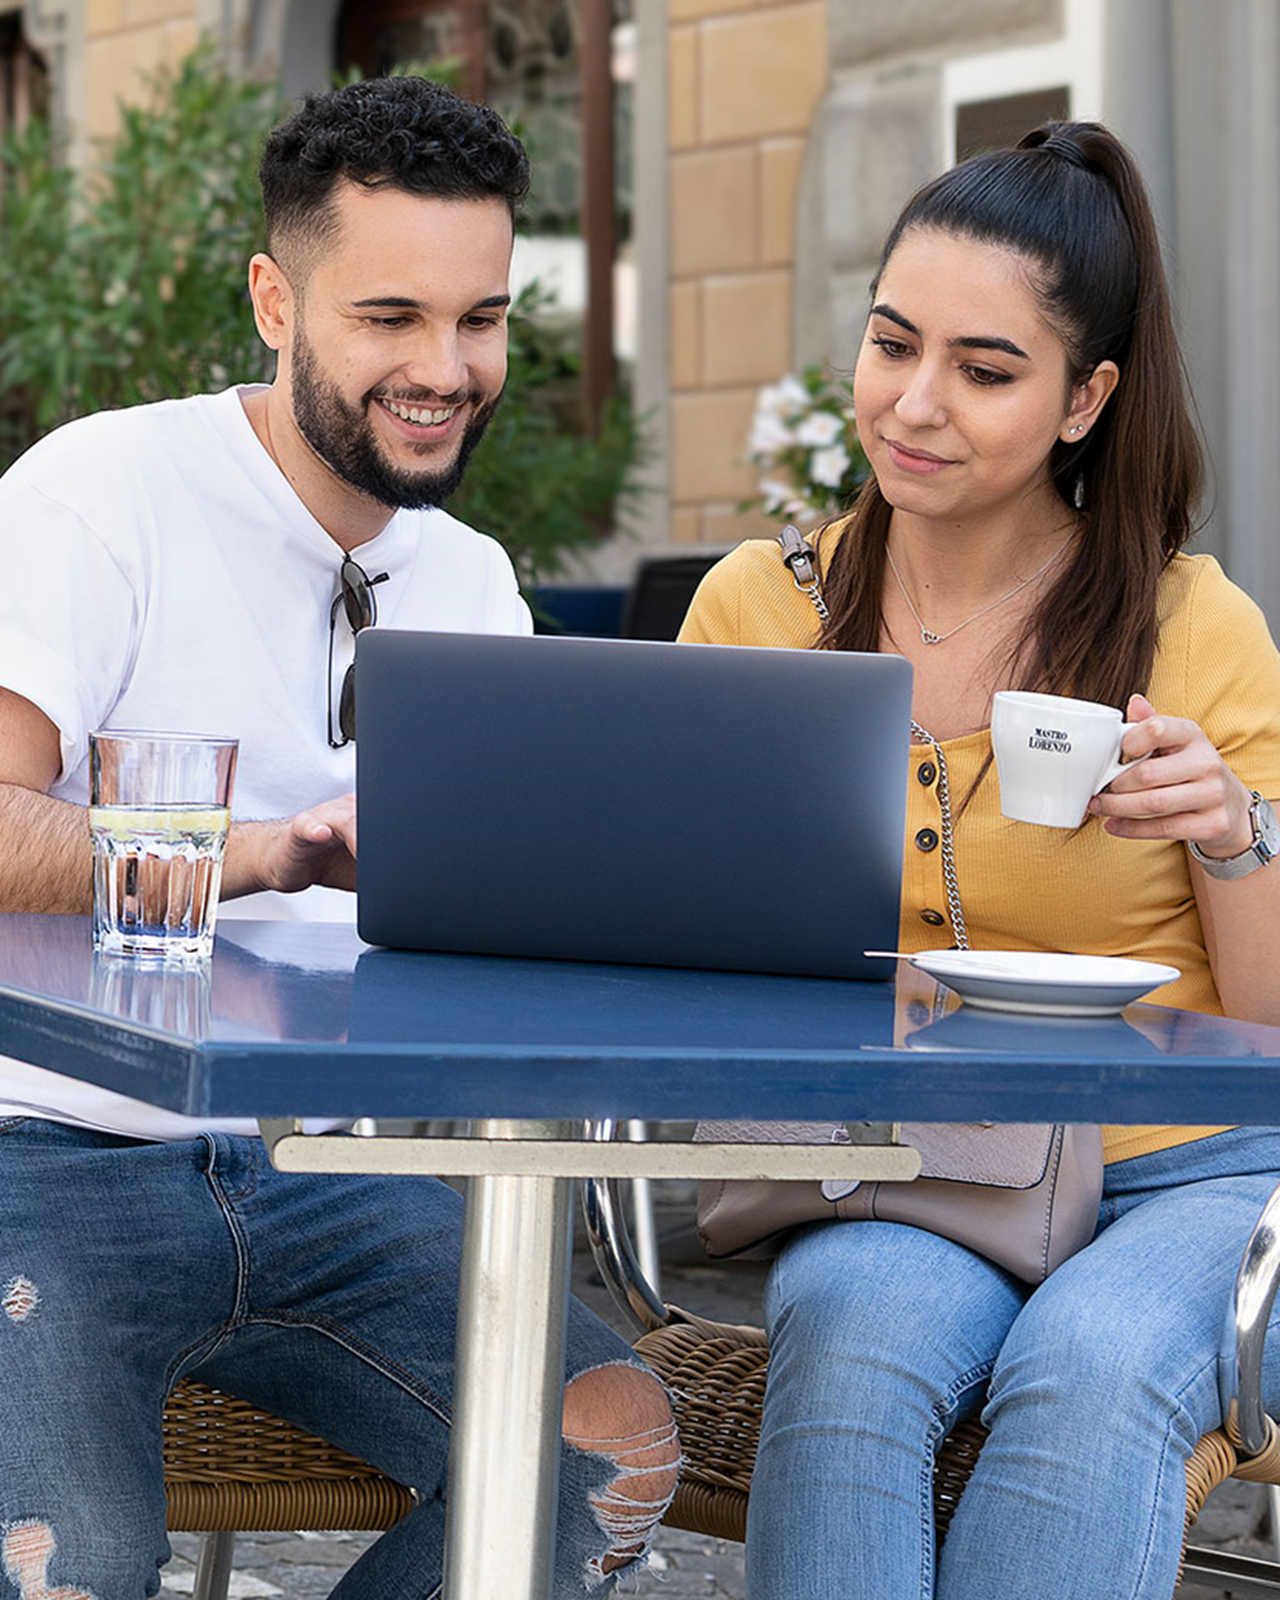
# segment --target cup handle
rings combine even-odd
[[[1100,779],[1094,791],[1095,794],[1099,793],[1123,772],[1147,759],[1153,752],[1149,751],[1128,761],[1122,761],[1117,757],[1108,767]],[[1122,723],[1120,728],[1121,738],[1129,731],[1140,724],[1134,723]]]

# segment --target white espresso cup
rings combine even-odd
[[[1125,722],[1119,710],[1099,703],[1058,696],[1018,691],[999,691],[994,696],[991,724],[991,737],[999,779],[1001,810],[1004,817],[1049,827],[1076,828],[1083,822],[1089,800],[1131,764],[1119,760],[1121,741],[1133,724]]]

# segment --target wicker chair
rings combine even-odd
[[[377,1472],[362,1461],[293,1426],[246,1403],[190,1380],[178,1384],[164,1412],[163,1443],[168,1529],[205,1533],[195,1580],[194,1600],[226,1600],[236,1532],[312,1529],[386,1529],[414,1505],[412,1491]]]
[[[620,1310],[643,1331],[634,1348],[670,1388],[685,1462],[676,1496],[664,1519],[668,1525],[721,1538],[743,1541],[768,1363],[767,1339],[762,1329],[713,1322],[657,1300],[637,1267],[614,1185],[604,1182],[584,1184],[583,1199],[588,1235],[599,1269]],[[1277,1188],[1264,1210],[1244,1254],[1227,1320],[1235,1357],[1223,1397],[1227,1424],[1202,1436],[1187,1467],[1187,1504],[1181,1577],[1238,1586],[1240,1594],[1280,1594],[1280,1563],[1189,1546],[1185,1540],[1210,1491],[1229,1476],[1280,1486],[1280,1430],[1261,1408],[1262,1344],[1280,1276],[1280,1192]],[[939,1537],[943,1536],[987,1435],[977,1421],[960,1424],[944,1443],[934,1469],[934,1510]],[[1241,1445],[1241,1435],[1253,1445],[1247,1453]]]

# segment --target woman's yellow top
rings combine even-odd
[[[1083,952],[1139,958],[1176,966],[1183,976],[1147,997],[1160,1004],[1221,1015],[1182,843],[1115,839],[1093,817],[1076,831],[1037,828],[1005,819],[1000,813],[997,776],[992,765],[971,797],[969,793],[991,751],[989,730],[941,742],[950,778],[957,880],[970,939],[975,948]],[[1159,588],[1160,640],[1147,696],[1160,712],[1195,720],[1245,786],[1280,800],[1280,658],[1259,607],[1227,579],[1212,556],[1179,556],[1168,565]],[[803,648],[815,642],[820,624],[810,600],[797,589],[775,541],[746,541],[709,572],[696,593],[680,635],[682,641]],[[899,949],[922,950],[952,942],[943,876],[936,769],[930,746],[912,744],[908,789]],[[1211,1127],[1141,1127],[1104,1128],[1105,1159],[1120,1160],[1222,1131]],[[829,563],[834,529],[822,539],[824,564]]]

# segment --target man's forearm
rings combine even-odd
[[[0,783],[0,912],[85,913],[92,908],[92,849],[86,809],[19,785]],[[229,834],[221,892],[226,900],[265,889],[294,892],[316,882],[353,890],[355,886],[354,797],[348,794],[290,819],[234,823]]]
[[[0,912],[87,913],[92,909],[92,847],[86,809],[18,785],[0,783]],[[229,898],[264,888],[261,855],[267,837],[282,824],[235,824],[229,843],[222,897]]]
[[[7,912],[84,913],[92,908],[92,850],[86,809],[15,784],[0,784],[0,910]]]

